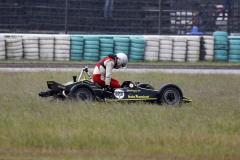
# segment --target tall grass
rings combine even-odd
[[[38,97],[38,93],[43,90],[47,90],[46,80],[54,80],[63,83],[71,80],[71,76],[77,73],[57,72],[43,72],[31,73],[19,72],[15,73],[4,72],[0,72],[0,145],[0,159],[16,157],[29,158],[40,157],[54,159],[240,159],[240,121],[239,117],[240,113],[240,84],[240,75],[197,75],[177,74],[155,73],[114,73],[113,77],[117,79],[121,82],[125,80],[139,81],[152,84],[156,89],[161,87],[164,83],[175,83],[182,89],[185,96],[193,99],[193,103],[189,104],[184,104],[180,107],[175,107],[160,106],[155,104],[135,103],[100,103],[96,102],[89,104],[69,101],[63,102],[50,102],[49,99],[43,99]]]

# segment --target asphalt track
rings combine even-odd
[[[214,66],[210,65],[161,65],[141,64],[130,64],[124,69],[115,69],[114,72],[135,72],[139,73],[150,72],[170,73],[203,74],[240,74],[240,66],[232,65],[234,66],[222,66],[218,65]],[[0,63],[0,71],[17,72],[31,72],[52,71],[67,71],[80,72],[83,67],[88,66],[90,72],[91,71],[92,71],[95,66],[95,64],[77,64],[57,63]]]

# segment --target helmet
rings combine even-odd
[[[127,58],[126,54],[122,53],[117,53],[116,56],[117,57],[116,66],[115,68],[125,67],[127,65],[128,61],[128,56]]]

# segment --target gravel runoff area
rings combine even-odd
[[[200,64],[194,65],[167,65],[159,64],[161,65],[145,64],[128,64],[127,69],[126,68],[124,69],[114,70],[114,72],[135,72],[139,73],[148,72],[152,72],[173,73],[177,73],[198,74],[240,74],[240,66],[234,65],[198,65]],[[20,71],[28,72],[49,71],[67,71],[80,72],[83,67],[88,66],[89,70],[89,71],[93,71],[94,68],[96,64],[86,64],[88,63],[80,64],[56,63],[17,63],[13,62],[15,63],[0,63],[0,71],[5,71],[22,72]]]

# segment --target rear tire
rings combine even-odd
[[[92,102],[93,100],[93,95],[91,91],[87,88],[83,87],[82,87],[78,89],[77,90],[74,95],[74,98],[78,101]]]

